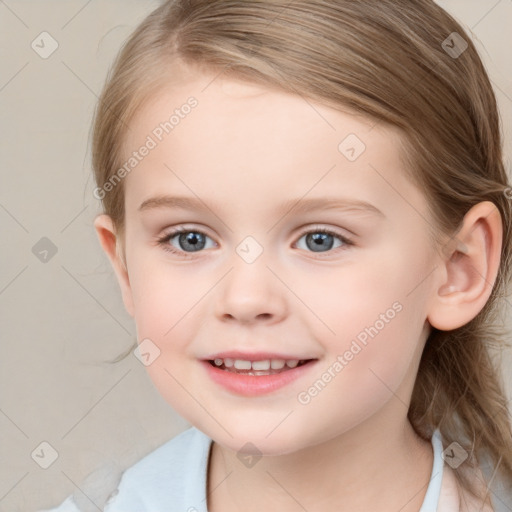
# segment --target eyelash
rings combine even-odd
[[[177,235],[183,233],[197,233],[209,238],[211,238],[204,232],[200,230],[182,227],[176,228],[157,239],[158,244],[166,251],[174,254],[178,254],[185,258],[194,258],[196,253],[178,250],[171,246],[170,246],[168,242]],[[343,246],[338,247],[325,252],[325,253],[310,251],[314,254],[326,254],[334,252],[338,249],[345,250],[349,247],[354,245],[354,242],[348,238],[334,231],[324,228],[316,228],[303,232],[298,239],[299,240],[306,235],[313,233],[320,233],[332,235],[340,240],[343,244]]]

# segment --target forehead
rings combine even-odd
[[[124,146],[125,158],[151,140],[152,149],[127,176],[126,191],[127,210],[136,208],[145,198],[167,190],[176,194],[214,196],[221,202],[236,203],[235,190],[241,206],[249,196],[271,201],[275,198],[300,197],[311,192],[321,195],[328,192],[358,195],[364,190],[363,199],[390,208],[400,195],[416,194],[421,202],[421,194],[406,180],[401,155],[401,136],[398,130],[376,122],[348,109],[336,110],[302,96],[212,73],[189,71],[176,75],[168,85],[150,99],[132,120]]]

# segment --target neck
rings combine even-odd
[[[284,512],[327,510],[358,512],[377,510],[384,512],[418,512],[423,502],[431,475],[433,460],[432,444],[418,437],[405,416],[398,422],[382,421],[377,423],[374,418],[324,443],[307,447],[287,455],[273,456],[264,456],[251,468],[242,465],[236,453],[213,442],[208,473],[208,512],[229,512],[233,510],[259,511],[264,508],[280,510]]]

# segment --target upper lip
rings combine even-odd
[[[270,352],[252,352],[250,353],[234,350],[230,351],[220,352],[206,357],[205,360],[226,359],[226,358],[251,361],[251,362],[256,361],[276,359],[289,360],[296,360],[300,361],[303,360],[316,359],[312,357],[306,357]]]

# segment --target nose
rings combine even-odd
[[[216,315],[221,321],[236,322],[247,324],[258,322],[263,322],[271,324],[280,322],[288,313],[285,293],[286,289],[284,284],[276,277],[277,271],[269,268],[267,258],[264,257],[265,252],[255,261],[251,263],[244,261],[236,252],[230,260],[231,269],[220,283],[215,305]]]

